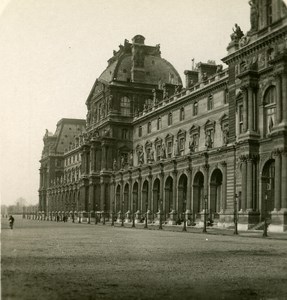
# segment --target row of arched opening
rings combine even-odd
[[[186,174],[182,174],[179,178],[177,185],[173,184],[175,183],[173,177],[169,176],[165,179],[163,188],[160,181],[157,177],[150,188],[148,180],[144,180],[141,191],[139,195],[139,185],[136,181],[132,186],[132,199],[129,198],[130,183],[123,184],[123,196],[121,200],[121,185],[117,186],[116,191],[115,204],[114,208],[116,212],[119,211],[126,212],[130,210],[135,212],[139,210],[144,213],[148,210],[155,214],[160,210],[164,213],[165,219],[169,219],[169,213],[174,210],[181,214],[187,209],[188,193],[188,179]],[[216,217],[220,211],[222,199],[222,180],[223,176],[221,170],[217,169],[212,174],[210,182],[210,191],[209,212],[212,213]],[[201,213],[204,207],[204,174],[199,170],[194,177],[193,183],[192,196],[193,201],[190,208],[195,215],[195,219],[200,212]],[[163,195],[161,200],[161,194]]]

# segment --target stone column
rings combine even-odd
[[[242,161],[242,174],[241,191],[242,189],[241,198],[241,210],[244,212],[246,209],[247,196],[246,192],[247,178],[247,162],[245,158],[243,158]]]
[[[138,178],[138,210],[142,211],[141,210],[141,207],[143,207],[141,201],[142,203],[142,178],[140,175]]]
[[[253,198],[253,160],[252,158],[248,158],[247,161],[247,184],[246,188],[247,204],[247,210],[249,211],[253,211],[253,202],[252,204]]]
[[[149,175],[148,178],[148,210],[152,210],[152,201],[151,203],[152,199],[152,175]]]
[[[281,190],[281,197],[282,201],[281,206],[281,210],[287,211],[287,151],[284,151],[282,154],[282,173]]]
[[[253,91],[252,87],[249,86],[248,89],[248,128],[250,132],[254,130],[254,127],[253,112],[254,114],[253,109]]]
[[[282,87],[281,74],[276,74],[276,124],[279,124],[281,122],[282,118]]]
[[[95,172],[95,146],[96,145],[92,144],[90,150],[90,171],[91,173]]]
[[[101,188],[100,192],[101,196],[100,201],[100,210],[103,211],[104,211],[105,207],[104,208],[105,204],[105,184],[103,179],[101,179],[100,188]]]
[[[104,144],[102,144],[102,152],[101,165],[101,169],[104,170],[106,169],[106,162],[107,164],[106,157],[106,145]]]
[[[191,169],[188,169],[187,172],[187,186],[186,203],[186,210],[190,212],[191,208],[191,171],[192,173]]]
[[[243,102],[243,132],[246,132],[248,128],[247,111],[247,92],[246,88],[242,88]]]
[[[282,119],[283,123],[287,124],[287,74],[285,73],[283,73],[282,76],[282,108]]]
[[[275,188],[275,205],[274,210],[277,211],[280,209],[281,205],[281,154],[278,150],[275,154]],[[287,184],[285,181],[285,185]]]
[[[227,182],[227,169],[226,171],[227,165],[225,161],[221,163],[222,167],[223,174],[222,183],[222,194],[221,211],[224,212],[225,212],[226,206],[226,198]]]
[[[202,198],[202,210],[204,210],[204,203],[206,195],[208,198],[208,193],[209,189],[208,184],[209,168],[209,166],[210,165],[206,164],[204,166],[204,194]],[[210,207],[209,203],[208,202],[207,206]],[[207,200],[210,201],[210,199]]]
[[[176,211],[177,203],[177,193],[178,195],[177,190],[177,171],[175,171],[177,170],[173,171],[173,209],[171,210]]]
[[[95,161],[96,165],[95,167],[96,171],[100,171],[101,169],[101,149],[100,145],[97,145],[95,151]]]

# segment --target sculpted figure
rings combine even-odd
[[[123,169],[125,166],[125,159],[123,155],[121,157],[121,168]]]
[[[231,37],[232,41],[239,41],[244,35],[244,34],[241,29],[239,25],[238,27],[238,24],[235,24],[235,27],[231,30],[233,30],[233,34],[232,32]]]
[[[227,145],[228,143],[229,131],[227,127],[223,132],[223,141],[224,145]]]
[[[131,151],[129,155],[129,166],[133,166],[133,152]]]
[[[141,150],[138,154],[138,160],[139,164],[144,164],[144,152],[142,151]]]
[[[250,1],[249,2],[250,7],[251,5],[250,15],[251,31],[257,31],[258,29],[258,7],[256,1],[257,0],[252,0]]]
[[[192,141],[190,141],[189,146],[190,154],[194,153],[195,151],[196,144],[194,136],[192,137]]]
[[[166,157],[166,151],[165,144],[162,144],[161,148],[160,157],[161,159],[165,159]]]
[[[209,130],[206,134],[206,140],[205,145],[207,149],[212,148],[212,144],[211,133]]]
[[[153,162],[154,160],[154,153],[153,149],[150,149],[149,154],[149,162]]]
[[[115,158],[113,161],[113,171],[116,171],[117,169],[117,161]]]
[[[179,154],[179,148],[178,141],[176,138],[174,145],[174,150],[173,148],[174,152],[174,157],[178,156]]]

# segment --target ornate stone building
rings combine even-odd
[[[280,0],[249,1],[251,28],[245,35],[236,23],[227,50],[227,56],[221,60],[229,66],[225,69],[212,61],[197,64],[195,68],[185,71],[185,87],[183,87],[180,76],[172,65],[161,57],[160,46],[145,46],[143,35],[136,35],[130,44],[126,39],[108,62],[108,66],[96,81],[86,102],[88,110],[85,129],[78,135],[69,138],[70,147],[57,148],[48,155],[46,149],[50,143],[59,145],[61,138],[59,127],[54,135],[47,132],[44,138],[45,147],[41,161],[40,208],[49,218],[71,211],[83,220],[89,214],[93,218],[96,212],[109,219],[113,214],[130,222],[133,215],[138,223],[146,214],[149,222],[158,222],[160,214],[167,224],[175,224],[185,216],[190,224],[202,224],[204,210],[208,212],[208,216],[219,227],[232,227],[235,207],[238,211],[239,229],[257,228],[267,215],[271,221],[269,230],[287,231],[287,12],[285,4]],[[83,120],[72,120],[77,128],[83,129]]]

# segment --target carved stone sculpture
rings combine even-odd
[[[251,5],[250,15],[251,31],[257,31],[258,29],[258,8],[256,0],[253,0],[249,1],[249,3],[250,7]]]

